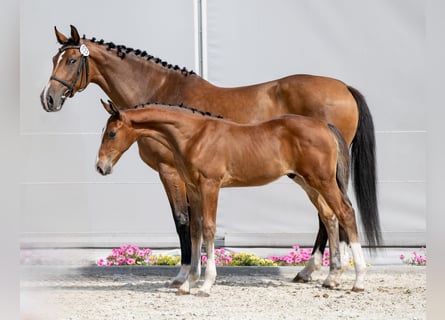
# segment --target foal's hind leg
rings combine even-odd
[[[320,188],[315,189],[314,187],[302,183],[301,185],[308,195],[311,201],[318,210],[320,219],[325,227],[326,234],[329,240],[330,256],[330,269],[329,274],[323,284],[324,287],[335,288],[338,284],[338,279],[342,272],[339,247],[339,226],[338,221],[333,211],[326,202],[324,198],[319,191]],[[326,239],[321,238],[316,240],[323,240],[322,245],[326,243]],[[318,258],[321,265],[321,252]],[[317,256],[313,256],[315,261]],[[322,182],[318,183],[322,185]]]
[[[313,272],[320,269],[322,263],[322,259],[325,248],[327,243],[328,237],[325,225],[323,223],[321,220],[320,215],[318,215],[319,221],[319,229],[310,259],[306,264],[304,268],[297,274],[293,280],[295,282],[301,283],[308,282],[312,280],[312,276],[311,276]]]
[[[312,253],[310,258],[303,269],[297,274],[293,280],[294,282],[303,283],[311,281],[312,279],[311,275],[314,271],[319,270],[322,264],[322,260],[328,239],[328,236],[325,225],[323,223],[319,214],[319,228],[315,243],[313,247]],[[339,230],[340,242],[339,246],[340,254],[341,265],[343,269],[346,269],[349,265],[350,260],[348,250],[348,243],[349,241],[346,233],[343,228],[344,227],[339,226]]]
[[[331,210],[324,203],[320,205],[323,207],[321,215],[321,218],[326,228],[329,240],[330,257],[330,261],[329,272],[328,276],[323,283],[323,286],[329,288],[335,288],[339,283],[339,278],[342,272],[339,245],[339,226],[337,218],[333,215]],[[324,202],[324,199],[319,199],[319,202]]]
[[[351,250],[353,256],[356,275],[355,283],[352,289],[354,291],[364,291],[364,278],[366,271],[366,265],[363,253],[359,239],[354,209],[353,209],[349,200],[346,195],[334,195],[331,193],[326,193],[323,195],[328,205],[333,209],[338,220],[345,230],[350,241]]]

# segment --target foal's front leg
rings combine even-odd
[[[172,281],[171,286],[174,287],[178,287],[185,282],[190,271],[191,257],[191,247],[190,230],[188,206],[187,200],[185,183],[183,182],[175,168],[166,164],[160,164],[158,169],[160,177],[167,195],[170,205],[177,233],[179,238],[181,253],[181,267],[179,272]]]
[[[190,224],[191,246],[192,250],[191,255],[191,266],[190,271],[186,279],[183,284],[179,287],[178,292],[179,295],[188,294],[190,293],[190,288],[194,287],[199,280],[201,272],[201,258],[202,236],[202,206],[201,201],[199,195],[195,191],[188,188],[188,192],[190,204]]]
[[[206,246],[207,258],[207,263],[204,282],[199,290],[198,295],[203,296],[209,296],[211,288],[215,282],[217,273],[214,252],[214,242],[216,230],[216,221],[218,197],[220,186],[219,181],[205,180],[201,185],[202,213],[202,232],[204,241]]]

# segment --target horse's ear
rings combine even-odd
[[[74,45],[79,45],[80,43],[80,37],[78,32],[76,28],[72,25],[70,25],[71,31],[71,37],[73,41]]]
[[[60,44],[62,45],[66,43],[68,39],[66,36],[57,30],[56,25],[54,28],[57,40],[59,43]]]
[[[112,101],[108,100],[108,103],[104,101],[101,98],[101,103],[102,103],[105,109],[109,114],[113,116],[117,116],[120,115],[120,111],[119,110],[114,104]]]

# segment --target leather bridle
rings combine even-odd
[[[62,97],[64,99],[67,97],[74,97],[74,88],[80,77],[80,89],[77,91],[79,92],[83,91],[87,86],[89,82],[89,63],[88,59],[89,51],[85,44],[78,46],[72,45],[63,47],[59,49],[59,54],[66,50],[71,49],[78,49],[81,53],[81,58],[75,77],[71,83],[51,75],[50,80],[54,80],[64,85],[68,89],[64,93]]]

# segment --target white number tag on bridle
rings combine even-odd
[[[79,47],[81,48],[79,49],[82,55],[86,57],[87,56],[89,55],[89,50],[85,44],[83,44]]]

